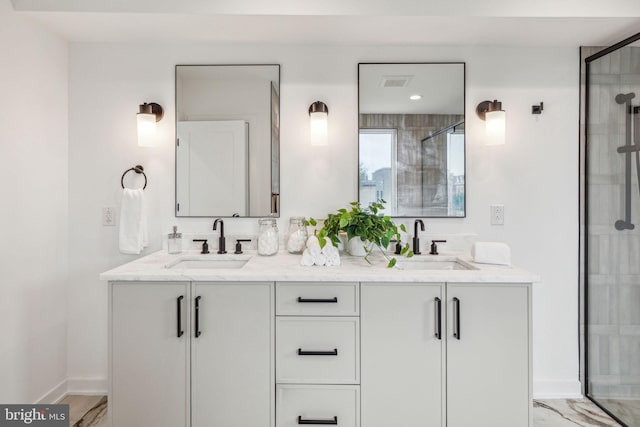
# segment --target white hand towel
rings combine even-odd
[[[325,266],[339,266],[341,263],[340,257],[338,249],[334,247],[335,251],[331,251],[327,258]]]
[[[324,264],[328,267],[340,266],[341,262],[340,258],[339,257],[335,259],[327,259],[326,264]]]
[[[330,253],[333,253],[333,249],[336,249],[337,251],[337,248],[333,246],[333,244],[329,238],[327,238],[329,237],[325,238],[326,243],[324,247],[322,249],[322,253],[327,256],[329,256]]]
[[[314,245],[318,245],[319,247],[319,242],[318,238],[314,235],[310,236],[309,236],[306,242],[306,246],[309,247]]]
[[[314,259],[307,249],[305,249],[302,254],[301,261],[300,259],[300,264],[303,266],[313,266],[314,264]]]
[[[307,249],[311,255],[315,258],[322,253],[320,248],[319,244],[313,244],[309,246],[307,246]]]
[[[140,254],[143,248],[148,245],[146,210],[144,200],[144,191],[141,189],[131,189],[125,188],[123,192],[120,218],[119,241],[119,246],[120,252],[127,254]]]
[[[318,255],[313,257],[314,261],[314,264],[318,266],[323,266],[326,264],[327,258],[324,254],[320,253]]]
[[[338,248],[332,246],[328,246],[330,247],[325,247],[326,251],[324,252],[327,257],[340,257]]]
[[[491,264],[506,265],[511,266],[511,252],[510,248],[507,244],[499,242],[475,242],[471,249],[471,255],[474,262],[480,263]]]

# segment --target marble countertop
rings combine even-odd
[[[100,280],[117,281],[304,281],[414,282],[505,283],[523,283],[536,282],[540,280],[539,276],[515,267],[473,263],[469,255],[452,253],[442,253],[436,256],[426,255],[417,255],[410,259],[397,255],[398,262],[425,262],[456,261],[472,269],[460,270],[438,269],[412,269],[386,268],[387,261],[380,255],[371,255],[372,265],[368,264],[360,257],[341,255],[341,265],[336,267],[300,266],[301,255],[295,255],[282,251],[273,256],[258,256],[255,251],[247,251],[241,255],[227,254],[221,255],[214,253],[202,255],[197,251],[185,251],[180,254],[173,255],[161,250],[100,274]],[[248,260],[242,268],[220,268],[214,269],[170,267],[181,260]]]

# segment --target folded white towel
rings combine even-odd
[[[340,266],[341,265],[341,261],[339,257],[336,259],[327,259],[326,264],[324,264],[328,267]]]
[[[307,246],[307,249],[311,255],[315,258],[322,253],[322,249],[321,251],[319,244],[312,244],[314,245]]]
[[[306,246],[309,247],[314,245],[318,245],[319,247],[319,242],[318,238],[314,235],[310,235],[312,236],[309,236],[306,242]]]
[[[323,266],[326,264],[327,258],[324,254],[321,253],[316,256],[313,257],[314,261],[314,264],[318,266]]]
[[[300,263],[302,266],[313,266],[314,264],[314,259],[307,249],[305,249],[302,254],[301,260]]]
[[[471,249],[471,255],[474,262],[488,264],[511,265],[511,252],[510,248],[507,244],[499,242],[475,242]]]
[[[124,188],[123,192],[120,218],[119,241],[119,246],[120,252],[127,254],[140,254],[143,248],[148,245],[146,210],[144,200],[144,191],[141,189],[132,189]]]
[[[326,266],[339,266],[341,263],[340,257],[338,249],[334,247],[335,251],[330,251],[329,255],[327,255]]]
[[[337,252],[337,248],[333,246],[333,244],[329,238],[325,238],[326,242],[325,246],[322,249],[322,253],[328,256],[331,252],[332,254],[334,248]]]

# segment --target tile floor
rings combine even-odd
[[[65,404],[69,404],[70,427],[107,427],[107,398],[105,396],[68,395],[58,403]]]
[[[578,426],[587,427],[619,427],[619,424],[588,399],[558,399],[556,400],[535,400],[533,413],[534,421],[534,427],[574,427]]]
[[[586,399],[559,400],[534,400],[534,427],[620,427],[617,423],[609,417],[594,404]],[[66,403],[70,405],[70,427],[107,427],[107,418],[106,414],[107,400],[105,396],[67,396],[59,403]]]
[[[606,399],[600,398],[599,400],[601,404],[608,408],[611,412],[615,414],[623,421],[630,426],[635,427],[640,426],[640,399],[621,398],[619,399]]]

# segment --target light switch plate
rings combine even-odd
[[[491,225],[504,225],[504,221],[505,211],[504,205],[494,204],[495,205],[491,205]]]

